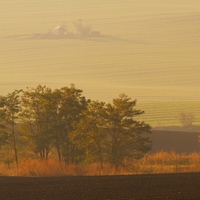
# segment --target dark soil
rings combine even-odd
[[[73,200],[99,200],[97,199],[106,200],[139,200],[150,199],[154,200],[158,199],[163,200],[200,200],[200,173],[188,173],[184,174],[171,174],[149,175],[116,176],[88,177],[42,177],[38,178],[16,177],[0,177],[0,200],[27,200],[31,199],[40,200],[62,200],[66,199]]]

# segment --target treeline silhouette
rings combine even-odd
[[[71,86],[53,90],[48,87],[39,85],[35,88],[28,88],[25,90],[15,90],[5,96],[0,96],[0,147],[2,152],[6,145],[14,152],[14,160],[18,166],[19,160],[19,151],[27,152],[33,152],[36,156],[40,156],[40,158],[48,160],[51,154],[55,151],[60,162],[71,163],[86,163],[99,162],[102,168],[104,163],[108,163],[116,167],[123,164],[127,159],[139,159],[151,149],[151,143],[147,134],[150,133],[151,127],[143,121],[136,120],[137,116],[143,115],[144,111],[135,109],[136,104],[136,100],[133,100],[124,94],[120,94],[118,98],[113,99],[112,103],[107,103],[100,101],[94,101],[85,98],[82,94],[82,90],[78,89],[72,83]]]

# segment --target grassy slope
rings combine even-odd
[[[145,113],[142,117],[141,119],[150,124],[154,127],[165,127],[170,126],[167,128],[172,130],[176,128],[172,126],[181,126],[181,124],[179,118],[180,113],[184,112],[193,114],[195,118],[193,125],[200,125],[200,101],[165,101],[163,102],[138,102],[138,108],[145,111]],[[180,128],[176,130],[181,130]],[[187,129],[184,130],[188,131]]]

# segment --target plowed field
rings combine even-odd
[[[186,174],[171,174],[149,175],[114,176],[88,177],[41,177],[37,178],[17,177],[0,177],[0,199],[3,200],[40,200],[61,200],[65,199],[72,200],[76,199],[91,200],[99,200],[97,199],[106,200],[140,200],[149,199],[156,200],[154,199],[169,200],[183,200],[187,199],[192,200],[200,200],[200,173],[188,173]]]

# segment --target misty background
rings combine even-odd
[[[53,88],[57,88],[74,83],[76,87],[82,89],[86,97],[96,100],[110,101],[122,92],[138,100],[138,104],[147,105],[147,115],[155,109],[155,105],[163,110],[156,112],[161,114],[161,119],[166,119],[165,115],[169,116],[174,110],[173,121],[183,109],[190,111],[192,101],[194,115],[198,115],[198,108],[200,96],[200,59],[199,55],[200,49],[200,4],[199,0],[167,1],[153,0],[149,3],[144,0],[106,1],[88,0],[84,1],[78,0],[73,1],[66,0],[50,1],[40,0],[21,0],[13,1],[0,1],[0,23],[1,27],[0,36],[0,95],[4,95],[14,90],[29,87],[34,87],[39,84],[46,85]],[[106,37],[98,37],[54,39],[30,39],[30,36],[36,33],[45,33],[57,26],[63,26],[74,33],[78,32],[74,24],[77,20]],[[158,106],[157,102],[165,102],[166,104]],[[185,107],[181,106],[180,102],[184,102]],[[165,112],[163,108],[170,108]],[[174,107],[174,101],[178,103]]]

